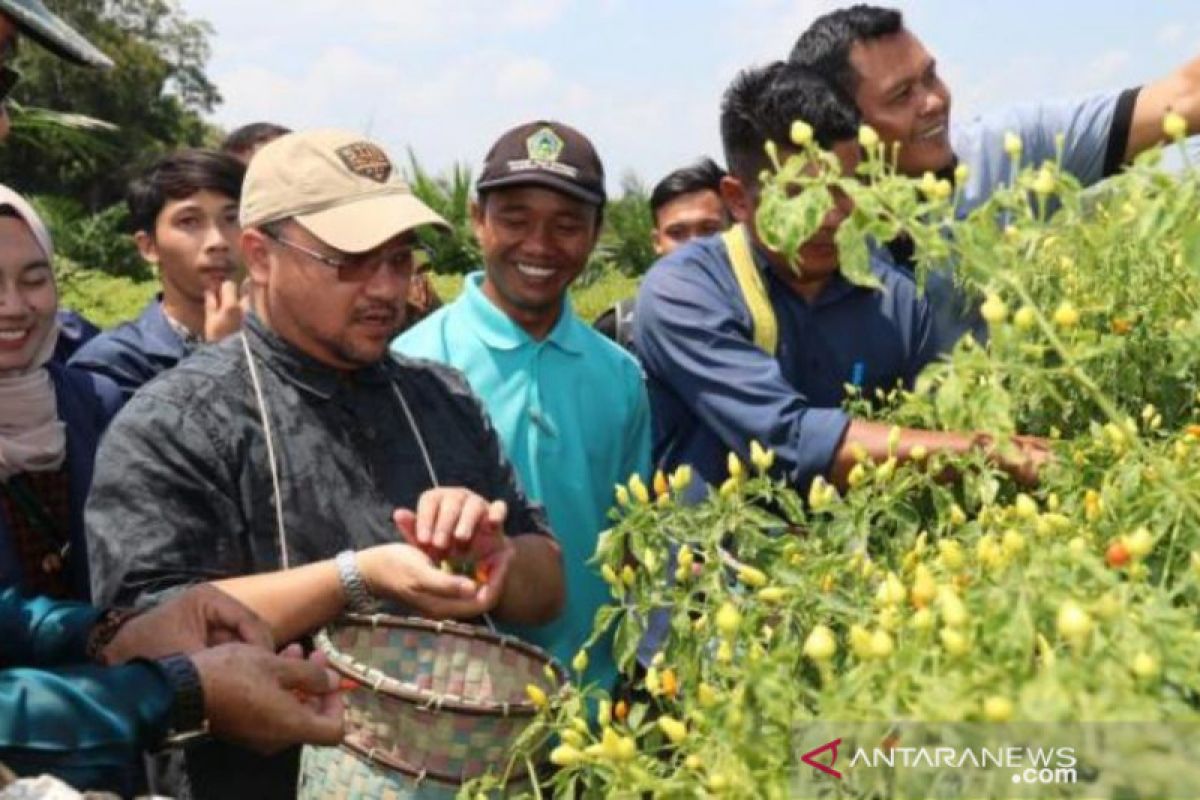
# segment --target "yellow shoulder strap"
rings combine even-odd
[[[770,303],[764,283],[754,261],[744,226],[738,225],[726,231],[722,236],[740,291],[751,315],[754,343],[768,354],[775,355],[778,344],[778,329],[775,313]]]

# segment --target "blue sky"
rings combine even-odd
[[[367,132],[399,156],[410,146],[425,166],[439,171],[460,160],[476,169],[490,143],[507,128],[532,118],[549,117],[573,124],[591,137],[606,164],[610,192],[630,170],[649,182],[701,154],[719,155],[717,112],[720,95],[739,68],[785,56],[800,31],[815,17],[842,4],[810,0],[408,0],[180,0],[184,12],[215,27],[209,73],[226,99],[213,120],[227,128],[264,118],[294,127],[336,126]],[[1200,11],[1193,0],[1136,3],[1131,0],[1019,0],[976,2],[916,0],[899,3],[911,28],[935,55],[954,94],[954,117],[962,120],[996,106],[1137,85],[1161,76],[1200,53]]]

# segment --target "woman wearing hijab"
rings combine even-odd
[[[51,362],[59,332],[56,317],[58,294],[52,267],[53,251],[47,228],[32,207],[10,188],[0,185],[0,587],[18,586],[23,593],[87,601],[90,597],[83,517],[99,437],[122,402],[117,387],[108,379]]]

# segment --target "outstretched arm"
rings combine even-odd
[[[961,432],[912,429],[900,429],[898,442],[893,452],[889,450],[889,440],[893,426],[860,420],[853,420],[847,429],[844,439],[835,456],[829,477],[832,483],[843,489],[847,486],[849,473],[857,462],[857,453],[865,452],[869,460],[880,464],[893,455],[899,462],[912,461],[914,449],[920,448],[929,454],[938,453],[964,454],[973,450],[982,450],[1000,467],[1011,474],[1022,485],[1036,485],[1039,470],[1051,456],[1047,443],[1034,437],[1013,437],[1014,453],[1006,454],[992,449],[990,437]]]
[[[439,619],[467,619],[491,612],[501,620],[536,625],[552,620],[561,610],[564,594],[560,552],[554,538],[537,533],[507,537],[502,533],[508,507],[501,501],[489,503],[466,488],[442,487],[422,494],[416,512],[402,508],[393,515],[399,534],[405,541],[365,548],[354,556],[368,592],[378,598],[397,601],[428,617]],[[263,618],[278,642],[290,642],[331,621],[346,609],[348,601],[335,561],[327,560],[283,571],[221,580],[217,585]],[[438,567],[441,560],[465,556],[485,570],[473,578],[445,573]]]
[[[1162,122],[1166,113],[1171,110],[1181,115],[1188,122],[1188,132],[1200,134],[1200,57],[1196,57],[1163,78],[1144,86],[1139,93],[1134,109],[1130,130],[1124,153],[1127,162],[1143,151],[1164,140]]]

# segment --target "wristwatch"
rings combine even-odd
[[[369,590],[358,566],[355,551],[351,550],[339,552],[335,559],[342,588],[346,598],[348,610],[355,613],[371,613],[378,609],[378,603]]]
[[[173,694],[170,730],[163,743],[164,747],[178,746],[207,735],[209,731],[205,711],[204,693],[199,673],[191,659],[183,654],[173,654],[157,660],[158,664],[165,674]]]

